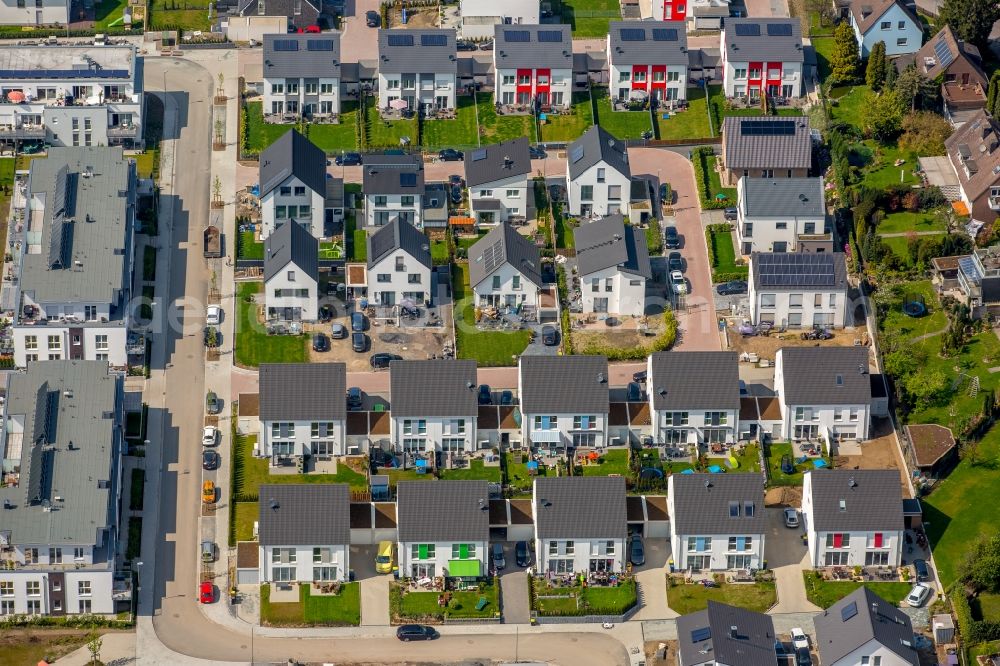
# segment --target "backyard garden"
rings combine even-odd
[[[769,576],[756,582],[742,583],[725,582],[724,576],[718,575],[714,577],[714,586],[707,586],[698,582],[685,583],[681,577],[667,575],[667,605],[679,614],[684,615],[706,609],[709,601],[716,601],[762,613],[766,612],[778,601],[775,583]]]
[[[607,574],[608,584],[588,584],[584,576],[570,574],[565,576],[557,576],[550,579],[542,576],[531,576],[529,580],[532,609],[542,616],[621,615],[637,604],[637,590],[634,578],[613,574]]]
[[[263,285],[259,282],[242,282],[237,285],[237,308],[236,337],[234,347],[236,363],[244,367],[258,367],[261,363],[298,362],[305,362],[307,358],[306,335],[269,335],[258,315],[262,306],[254,300],[262,293]]]
[[[423,591],[411,589],[404,584],[391,584],[390,589],[390,618],[394,624],[415,622],[422,623],[439,623],[447,619],[467,618],[490,619],[498,617],[500,613],[500,586],[499,577],[487,580],[483,580],[471,586],[471,589],[461,589],[438,591]]]
[[[327,626],[356,626],[360,624],[360,582],[329,584],[333,591],[321,592],[317,583],[297,585],[299,600],[295,602],[271,602],[271,584],[267,583],[260,585],[260,618],[262,626],[281,627]]]
[[[474,296],[469,285],[469,268],[467,263],[455,263],[453,267],[452,280],[455,306],[461,313],[461,317],[456,317],[455,327],[457,358],[476,360],[480,366],[511,366],[516,364],[517,358],[529,344],[531,333],[527,330],[504,331],[500,330],[478,330],[476,323]]]

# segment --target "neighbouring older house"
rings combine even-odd
[[[622,215],[613,215],[602,219],[583,223],[574,230],[577,264],[582,294],[582,312],[591,313],[643,316],[646,308],[646,284],[654,280],[644,231],[631,225],[625,226]]]
[[[912,463],[924,475],[931,478],[938,478],[952,468],[957,461],[958,448],[951,429],[941,425],[933,424],[909,424],[904,427],[905,435],[909,445],[906,451]]]
[[[735,187],[741,178],[801,178],[808,176],[812,163],[812,141],[808,121],[780,116],[749,117],[730,116],[723,121],[722,163],[721,179],[724,185]]]
[[[897,56],[917,52],[922,45],[923,29],[921,21],[910,8],[901,0],[853,0],[850,4],[850,22],[855,34],[861,57],[866,58],[878,41],[884,42],[887,56]]]
[[[813,254],[801,253],[756,253],[751,254],[749,292],[751,323],[767,322],[780,327],[795,328],[842,328],[848,324],[848,289],[846,255],[842,252]]]
[[[987,76],[983,70],[980,52],[975,46],[960,40],[949,26],[945,25],[916,52],[913,57],[901,57],[896,60],[896,66],[901,72],[912,62],[929,81],[940,80],[944,114],[956,127],[964,124],[985,106],[988,83]]]
[[[974,220],[989,226],[1000,213],[1000,123],[983,110],[977,113],[945,140],[945,149],[958,181],[959,196]]]
[[[801,27],[799,19],[777,18],[727,18],[721,36],[720,48],[723,54],[724,66],[723,88],[727,98],[745,98],[752,104],[757,104],[764,95],[773,98],[799,98],[805,93],[803,66],[805,59],[802,42]]]
[[[672,103],[686,102],[689,60],[686,35],[683,25],[666,25],[656,22],[630,21],[611,21],[606,42],[611,93],[619,102],[634,99],[647,99],[668,106]],[[614,110],[622,110],[626,107],[615,105]]]
[[[737,241],[743,255],[755,253],[816,252],[830,252],[833,248],[833,237],[827,221],[823,179],[819,177],[811,178],[753,178],[746,176],[738,181]]]
[[[976,248],[972,254],[958,258],[958,287],[964,296],[966,304],[971,308],[973,318],[980,318],[987,314],[995,314],[1000,311],[1000,246],[989,246],[985,248]]]

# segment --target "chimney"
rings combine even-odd
[[[736,625],[732,625],[729,630],[730,637],[733,639],[737,639],[738,637],[738,630]]]

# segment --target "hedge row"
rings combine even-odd
[[[710,172],[709,160],[714,157],[714,150],[712,147],[704,146],[694,150],[693,156],[695,160],[694,166],[701,207],[703,209],[723,209],[730,206],[730,202],[712,199],[709,195]]]
[[[669,350],[675,344],[677,332],[677,323],[672,310],[665,310],[663,315],[664,329],[657,337],[651,345],[628,348],[622,348],[596,342],[587,345],[579,352],[584,355],[604,355],[610,361],[645,360],[650,353]]]

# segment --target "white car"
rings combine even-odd
[[[792,628],[790,633],[792,644],[794,649],[803,648],[809,648],[809,642],[807,637],[801,628]]]
[[[203,430],[202,444],[206,447],[211,447],[216,445],[218,441],[218,429],[214,426],[206,426]]]
[[[925,584],[917,583],[913,587],[905,600],[908,605],[915,608],[923,606],[928,599],[931,593],[931,588]]]
[[[678,270],[670,272],[670,281],[672,290],[675,294],[682,295],[687,293],[687,284],[682,272]]]
[[[206,315],[206,325],[211,326],[218,326],[221,322],[223,313],[221,307],[215,305],[207,306]]]

